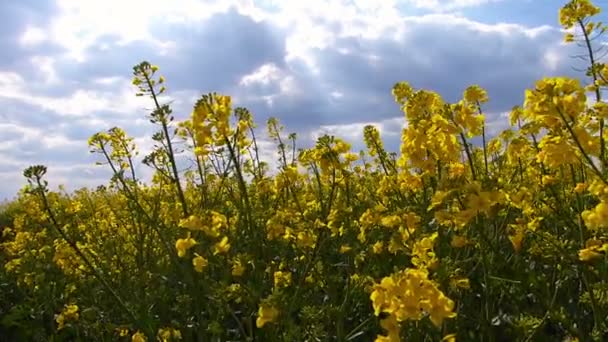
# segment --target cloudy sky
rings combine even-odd
[[[167,78],[168,95],[178,120],[188,117],[196,97],[214,91],[233,95],[236,105],[248,107],[261,125],[270,116],[277,116],[290,132],[297,132],[303,145],[309,144],[322,132],[345,137],[359,149],[362,127],[369,123],[378,124],[389,146],[397,147],[403,117],[391,97],[390,90],[395,81],[406,80],[416,87],[437,90],[449,101],[457,101],[468,84],[478,84],[488,90],[492,102],[485,108],[491,128],[496,130],[505,122],[501,114],[522,101],[523,91],[543,76],[577,74],[570,68],[578,63],[568,56],[576,52],[561,44],[562,34],[558,25],[558,9],[566,0],[319,0],[297,1],[267,0],[115,0],[93,1],[69,0],[0,0],[0,198],[11,198],[24,183],[21,170],[32,164],[46,164],[51,185],[66,184],[70,189],[104,183],[109,175],[103,166],[94,166],[97,157],[88,153],[87,138],[93,133],[115,126],[123,127],[145,151],[150,147],[149,136],[154,130],[145,118],[150,107],[149,100],[134,97],[135,89],[130,83],[132,66],[143,60],[159,65],[161,73]]]

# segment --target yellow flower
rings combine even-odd
[[[591,261],[595,259],[599,258],[603,255],[601,253],[597,252],[597,249],[592,247],[593,248],[587,248],[579,250],[578,255],[579,256],[579,260],[586,262]]]
[[[431,309],[428,311],[430,319],[435,326],[440,327],[443,322],[444,318],[452,318],[456,316],[456,313],[452,312],[454,306],[454,302],[441,293],[439,295],[435,296],[429,298],[431,302]]]
[[[525,235],[523,229],[517,229],[516,232],[508,237],[512,244],[515,252],[519,252],[521,249],[522,245]]]
[[[607,225],[608,219],[608,201],[603,199],[596,207],[590,210],[586,210],[581,213],[581,216],[590,230],[596,230]]]
[[[245,267],[242,263],[240,259],[238,259],[233,262],[231,274],[234,276],[242,276],[245,271],[246,268]]]
[[[451,193],[448,191],[436,191],[432,197],[430,206],[429,206],[428,210],[431,210],[441,204],[444,200]]]
[[[445,336],[444,336],[441,341],[444,342],[456,342],[456,334],[449,334]]]
[[[342,254],[346,253],[352,250],[352,247],[351,247],[347,245],[342,245],[340,248],[339,252]]]
[[[132,335],[131,341],[134,342],[145,342],[147,341],[147,337],[142,333],[139,331]]]
[[[181,332],[179,330],[171,328],[162,328],[158,330],[157,336],[157,340],[161,342],[166,342],[178,340],[181,340],[182,338]]]
[[[196,257],[192,259],[192,263],[194,267],[195,271],[201,273],[208,265],[208,260],[205,258],[195,253]]]
[[[387,228],[394,228],[401,224],[401,219],[399,216],[395,215],[390,215],[392,216],[387,216],[382,218],[380,222],[381,225]]]
[[[189,232],[187,238],[183,239],[178,239],[176,242],[175,246],[178,252],[178,256],[180,257],[184,257],[189,249],[198,243],[191,237]]]
[[[290,272],[286,272],[278,271],[274,273],[274,283],[275,287],[285,287],[290,285],[291,284],[292,276]]]
[[[203,228],[203,224],[200,218],[194,215],[190,215],[187,219],[181,219],[178,226],[192,230],[199,230]]]
[[[373,290],[370,296],[376,317],[382,312],[394,315],[396,320],[399,322],[406,320],[421,320],[426,313],[435,325],[439,326],[445,318],[451,318],[456,316],[453,311],[454,303],[442,293],[432,281],[428,279],[428,274],[426,270],[414,269],[410,268],[387,277],[383,278],[380,283],[373,286]]]
[[[603,243],[599,240],[594,239],[590,239],[586,241],[586,248],[579,250],[579,260],[586,262],[602,257],[606,253],[608,252],[608,243]]]
[[[66,323],[70,321],[77,321],[79,318],[79,308],[78,306],[74,304],[69,304],[71,305],[66,305],[60,314],[56,315],[55,321],[57,322],[58,326],[58,330],[59,330],[63,329]]]
[[[386,318],[380,321],[380,324],[383,329],[387,331],[387,336],[378,335],[375,342],[401,342],[400,335],[400,326],[397,320],[394,315],[391,315]]]
[[[383,242],[381,241],[377,241],[372,247],[373,251],[375,254],[379,254],[382,253],[384,246]]]
[[[420,240],[416,241],[412,249],[412,262],[416,267],[421,268],[432,268],[437,261],[438,261],[433,250],[434,243],[438,235],[436,232],[429,236],[425,237]]]
[[[450,286],[455,289],[469,289],[470,287],[470,283],[468,278],[460,278],[456,277],[450,279]]]
[[[316,236],[310,232],[306,231],[302,232],[297,233],[297,240],[296,244],[300,247],[302,248],[307,247],[312,248],[315,246],[316,242]]]
[[[258,328],[262,328],[265,324],[272,322],[276,320],[279,314],[279,311],[274,307],[270,305],[266,304],[261,304],[258,311],[258,317],[256,320],[256,325]]]
[[[450,176],[450,177],[455,178],[462,176],[465,172],[466,169],[464,164],[460,162],[453,162],[448,165],[448,172]]]
[[[472,85],[467,88],[464,93],[464,98],[467,102],[472,103],[480,102],[481,103],[487,102],[488,100],[487,92],[482,88],[478,85]]]
[[[228,242],[229,241],[227,236],[224,236],[221,241],[215,244],[214,247],[214,251],[213,253],[214,255],[221,254],[225,253],[229,251],[231,246]]]
[[[590,0],[572,0],[561,8],[559,14],[559,20],[561,25],[566,29],[570,28],[574,25],[580,20],[582,20],[600,13],[600,8],[593,5]]]
[[[451,247],[456,248],[461,248],[469,244],[469,242],[465,237],[457,235],[454,235],[452,238],[450,243]]]

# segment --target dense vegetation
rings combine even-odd
[[[392,92],[406,119],[399,155],[387,152],[376,127],[364,127],[366,150],[353,154],[348,143],[334,136],[322,136],[312,148],[298,149],[295,134],[286,134],[276,119],[267,121],[267,138],[277,143],[277,171],[262,161],[252,115],[246,108],[231,108],[231,97],[214,93],[200,97],[187,121],[175,122],[169,105],[159,102],[166,84],[157,67],[144,61],[132,69],[138,96],[148,96],[155,107],[149,118],[160,130],[152,137],[156,148],[142,160],[155,171],[152,181],[144,184],[136,173],[137,147],[124,131],[117,127],[90,137],[89,146],[114,174],[107,185],[68,193],[48,190],[44,165],[32,166],[23,173],[30,184],[1,209],[0,334],[2,340],[57,340],[340,341],[509,341],[608,340],[608,157],[605,127],[608,107],[601,97],[608,78],[608,67],[595,60],[593,42],[606,28],[592,19],[600,10],[586,0],[573,0],[560,9],[560,22],[568,31],[564,40],[588,46],[590,84],[564,77],[540,79],[510,115],[510,128],[491,138],[485,135],[484,107],[489,97],[480,86],[469,86],[458,103],[447,103],[435,92],[416,89],[403,81],[395,85]],[[192,166],[183,172],[181,164],[188,157]]]

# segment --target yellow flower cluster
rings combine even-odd
[[[386,313],[390,315],[384,326],[388,333],[389,341],[392,336],[399,336],[399,323],[408,320],[421,320],[426,314],[436,326],[440,326],[444,319],[455,317],[453,301],[446,297],[428,277],[428,273],[424,270],[416,269],[407,269],[382,279],[380,283],[375,285],[371,297],[372,303],[376,317],[381,313]]]
[[[275,307],[268,304],[261,304],[258,311],[258,316],[256,320],[256,325],[258,328],[262,328],[268,323],[275,321],[279,315],[279,311]]]
[[[608,254],[608,242],[603,242],[595,239],[591,239],[586,242],[586,248],[579,250],[578,256],[580,260],[586,262],[601,258]]]
[[[250,127],[252,127],[251,116],[247,110],[240,108],[235,111],[235,115],[237,119],[236,127],[236,131],[231,127],[230,118],[232,110],[232,101],[230,96],[213,93],[211,94],[202,96],[197,102],[191,115],[191,125],[195,142],[195,147],[194,151],[196,155],[204,157],[209,155],[214,149],[222,146],[228,143],[229,138],[235,134],[238,148],[243,148],[249,145],[246,135]]]
[[[56,315],[55,320],[58,326],[57,329],[59,330],[63,329],[66,323],[76,321],[78,320],[80,316],[79,311],[79,307],[74,304],[70,304],[65,306],[61,313]]]
[[[180,330],[169,327],[165,327],[167,328],[162,328],[158,330],[157,337],[157,341],[162,342],[166,342],[182,340],[182,335],[180,331]]]
[[[599,203],[594,207],[582,212],[581,215],[585,223],[590,230],[597,231],[608,227],[608,185],[600,181],[596,180],[591,183],[587,188],[588,191],[599,198]]]

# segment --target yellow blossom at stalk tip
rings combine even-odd
[[[386,331],[386,335],[378,335],[374,342],[401,342],[400,333],[401,328],[398,322],[394,315],[389,315],[388,317],[380,321],[381,327]]]
[[[452,238],[450,243],[451,247],[456,248],[460,248],[464,247],[469,244],[469,242],[465,237],[457,235],[454,235]]]
[[[246,268],[243,264],[240,259],[237,259],[233,262],[232,267],[231,274],[234,276],[242,276],[244,273],[246,269]]]
[[[66,323],[73,321],[77,321],[80,316],[79,311],[79,307],[74,304],[69,304],[64,307],[60,314],[56,315],[55,320],[58,325],[58,330],[63,329]]]
[[[455,277],[450,279],[450,286],[454,289],[469,289],[470,287],[470,282],[468,278],[463,278]]]
[[[175,329],[167,327],[168,328],[162,328],[158,330],[157,336],[157,340],[160,342],[164,342],[177,341],[182,339],[182,335],[180,330]]]
[[[256,320],[256,327],[261,328],[268,323],[274,322],[277,318],[279,314],[279,312],[275,307],[268,304],[261,304],[258,311],[258,316]]]
[[[442,338],[441,342],[456,342],[456,334],[448,334]]]
[[[589,262],[603,257],[608,251],[608,243],[602,243],[602,241],[594,239],[590,239],[586,241],[585,246],[586,248],[579,250],[578,254],[579,260],[585,262]]]
[[[445,318],[452,318],[457,315],[453,312],[454,302],[445,296],[437,287],[433,282],[428,279],[428,274],[425,270],[411,269],[406,269],[405,271],[399,272],[387,277],[383,278],[380,283],[375,285],[370,297],[374,311],[377,316],[382,312],[394,315],[397,321],[400,322],[407,320],[420,320],[426,315],[430,318],[431,322],[437,326],[440,326]]]
[[[339,252],[342,254],[346,253],[352,250],[352,247],[351,247],[347,245],[342,245],[340,248]]]
[[[373,244],[372,249],[375,254],[379,254],[382,253],[383,249],[384,249],[384,245],[382,241],[377,241],[377,242]]]
[[[178,256],[181,257],[185,257],[187,251],[195,245],[198,243],[191,237],[189,232],[187,238],[181,238],[176,241],[175,246],[178,252]]]
[[[289,272],[278,271],[274,273],[274,286],[277,287],[285,287],[290,285],[291,284],[292,276],[290,272]]]
[[[213,249],[213,253],[214,255],[227,253],[230,249],[231,245],[228,241],[229,241],[227,236],[224,236],[221,240],[214,245]]]
[[[131,342],[145,342],[147,341],[147,337],[141,332],[140,333],[139,331],[134,334],[133,334],[131,338]]]
[[[195,271],[201,273],[208,265],[208,260],[205,258],[197,254],[195,254],[196,256],[192,259],[192,263],[194,267]]]
[[[600,254],[597,248],[591,247],[593,248],[587,248],[579,250],[578,254],[579,260],[587,262],[602,257],[602,256],[601,252]]]
[[[523,230],[521,229],[516,229],[515,233],[511,235],[509,235],[509,240],[510,240],[515,251],[515,252],[519,252],[521,250],[523,242],[525,235]]]

